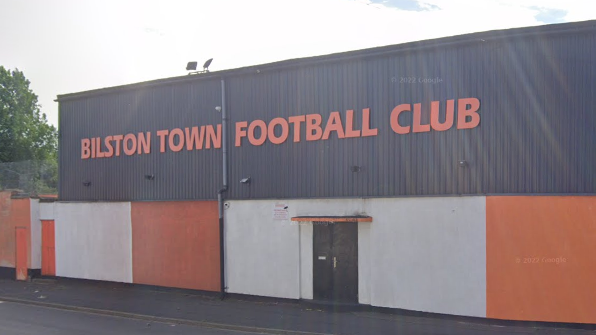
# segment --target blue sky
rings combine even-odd
[[[488,30],[596,19],[596,5],[590,1],[516,0],[309,0],[291,1],[269,0],[220,0],[216,1],[184,0],[157,1],[149,0],[112,0],[92,1],[70,0],[0,0],[0,65],[13,69],[18,68],[30,79],[33,90],[39,95],[42,110],[53,124],[57,124],[57,103],[53,102],[57,95],[186,74],[185,68],[187,61],[196,60],[201,64],[209,58],[214,58],[210,69],[214,71],[287,59],[339,52]]]

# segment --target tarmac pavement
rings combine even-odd
[[[344,334],[348,335],[381,334],[443,335],[460,334],[596,334],[595,327],[588,330],[561,328],[539,324],[506,323],[481,319],[405,315],[397,313],[382,313],[374,311],[348,311],[340,312],[325,310],[307,304],[286,300],[263,299],[259,301],[233,296],[222,301],[217,295],[188,290],[164,289],[117,283],[76,280],[59,278],[35,280],[31,282],[19,282],[11,280],[0,280],[0,301],[55,309],[169,324],[185,325],[213,329],[270,334]],[[4,321],[0,318],[0,327]]]
[[[204,328],[195,326],[156,322],[96,314],[42,307],[34,305],[4,302],[0,304],[0,335],[30,335],[34,334],[53,335],[100,335],[104,334],[139,335],[163,334],[182,335],[198,334],[205,335],[230,335],[253,334],[227,330]]]

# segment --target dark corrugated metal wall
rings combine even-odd
[[[227,78],[227,101],[230,120],[230,198],[251,198],[387,196],[517,193],[596,193],[596,151],[594,147],[596,140],[596,90],[595,33],[545,37],[517,38],[491,42],[480,41],[462,46],[331,63]],[[221,150],[209,150],[90,160],[80,160],[80,138],[190,126],[197,124],[217,124],[220,116],[212,109],[220,103],[219,81],[210,81],[138,90],[61,103],[61,198],[65,200],[117,200],[214,198],[221,183]],[[323,115],[323,126],[332,110],[343,113],[350,108],[355,111],[355,129],[361,129],[360,115],[363,108],[371,108],[371,125],[379,130],[379,136],[338,140],[335,134],[325,141],[306,142],[303,124],[301,143],[292,143],[292,127],[287,141],[279,146],[268,142],[261,146],[251,146],[245,137],[241,148],[234,147],[235,122],[261,119],[267,122],[274,118],[315,113]],[[391,109],[402,103],[423,103],[423,122],[428,123],[430,100],[441,100],[441,121],[444,117],[445,99],[480,98],[481,126],[468,130],[457,130],[455,125],[448,131],[397,135],[388,126]],[[400,83],[406,77],[442,79],[439,83]],[[400,116],[400,123],[411,124],[411,112]],[[154,182],[142,179],[145,172],[156,173]],[[86,179],[99,181],[85,188],[80,181]],[[251,176],[250,185],[239,184],[239,179]],[[465,168],[458,165],[460,159],[469,162]],[[360,172],[351,172],[352,165],[361,167]]]
[[[215,149],[160,153],[156,132],[160,130],[218,123],[222,116],[213,107],[221,104],[219,81],[213,81],[149,88],[106,96],[99,96],[60,104],[60,198],[64,200],[136,200],[215,199],[221,184],[221,150]],[[151,131],[151,154],[81,160],[81,138],[144,132]],[[144,175],[155,175],[154,181],[146,179]],[[91,186],[82,185],[86,181],[91,181]]]

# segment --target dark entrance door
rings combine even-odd
[[[358,303],[358,245],[357,222],[351,222],[333,223],[323,222],[313,222],[313,291],[315,300],[323,300],[341,302],[347,302]]]

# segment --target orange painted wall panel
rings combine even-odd
[[[15,252],[15,264],[16,280],[20,280],[23,281],[27,280],[28,274],[28,267],[29,249],[27,243],[29,231],[26,227],[15,227],[15,239],[16,243]]]
[[[42,265],[41,271],[42,275],[47,276],[56,276],[55,263],[55,224],[54,220],[42,220],[42,261]]]
[[[487,197],[487,218],[486,222],[487,246],[487,317],[501,319],[586,323],[596,323],[596,196],[505,196],[501,197]]]
[[[219,244],[219,226],[217,202],[211,201],[186,201],[182,202],[133,202],[131,206],[133,262],[133,283],[213,291],[220,291]]]
[[[30,199],[11,199],[11,191],[0,192],[0,267],[9,267],[14,268],[16,263],[15,256],[16,245],[15,236],[15,229],[17,226],[26,228],[29,233],[31,226]],[[27,236],[27,250],[30,250],[31,240],[30,233]],[[29,251],[27,259],[27,266],[30,267],[31,261],[31,254]]]

